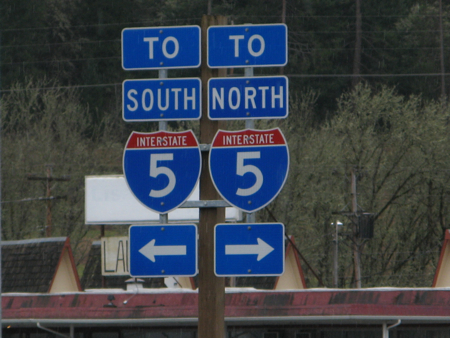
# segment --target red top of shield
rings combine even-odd
[[[212,144],[212,147],[239,147],[281,145],[286,145],[285,139],[279,128],[277,128],[270,130],[259,130],[247,129],[239,131],[229,131],[219,130],[216,135]]]
[[[167,148],[177,148],[198,147],[198,143],[196,138],[191,129],[183,132],[174,132],[160,131],[152,133],[147,133],[133,132],[130,136],[125,149],[144,149]]]

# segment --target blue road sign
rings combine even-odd
[[[162,131],[151,133],[145,133],[133,132],[128,139],[124,152],[123,161],[124,176],[130,189],[140,202],[157,213],[163,214],[172,211],[186,201],[193,191],[200,175],[201,167],[201,155],[198,143],[192,130],[181,132],[172,132]]]
[[[280,223],[235,224],[219,224],[215,226],[215,274],[218,276],[277,276],[283,274],[285,257],[284,246],[284,225]]]
[[[208,50],[207,60],[209,68],[247,67],[283,66],[287,64],[287,26],[284,24],[269,24],[265,25],[248,25],[226,26],[212,26],[208,28],[207,36]]]
[[[197,229],[196,225],[190,224],[188,225],[159,225],[131,226],[129,229],[129,251],[130,249],[129,261],[130,275],[134,277],[156,277],[179,276],[193,276],[197,274]]]
[[[257,119],[280,118],[286,118],[288,115],[289,93],[287,76],[275,76],[273,77],[224,78],[211,78],[208,82],[208,115],[211,120]]]
[[[129,70],[160,69],[181,68],[194,68],[199,67],[201,62],[200,39],[200,26],[179,26],[177,27],[161,27],[139,28],[125,28],[122,32],[122,69]]]
[[[122,100],[123,114],[123,119],[128,122],[149,121],[174,120],[198,120],[201,116],[201,81],[197,78],[184,78],[182,79],[159,79],[125,80],[123,83],[123,96]]]
[[[254,130],[248,129],[240,131],[227,131],[219,130],[216,134],[211,147],[209,160],[210,174],[215,187],[222,197],[232,205],[246,212],[254,212],[269,204],[280,192],[286,180],[289,166],[289,154],[286,142],[280,128],[269,130]]]

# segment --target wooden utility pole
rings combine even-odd
[[[446,94],[445,75],[445,68],[444,41],[444,34],[443,21],[443,17],[442,0],[439,0],[439,24],[440,46],[440,54],[441,76],[441,95],[442,99],[446,99]]]
[[[225,208],[210,207],[212,208],[200,208],[199,233],[199,249],[198,253],[199,261],[199,271],[198,280],[199,290],[198,313],[198,338],[223,338],[225,334],[224,311],[225,285],[224,278],[216,277],[214,273],[214,226],[219,223],[223,223],[225,219]],[[226,69],[210,69],[207,65],[207,27],[214,25],[226,25],[227,21],[226,17],[220,16],[203,16],[201,27],[202,60],[201,65],[202,97],[202,117],[200,121],[200,144],[210,144],[220,126],[220,122],[209,120],[207,114],[207,100],[208,96],[207,85],[208,79],[212,77],[222,76],[226,76]],[[209,170],[208,152],[202,152],[202,170],[200,178],[200,200],[218,200],[219,196],[214,186],[210,177]]]
[[[52,197],[51,194],[52,187],[51,186],[51,182],[56,181],[68,181],[71,179],[68,177],[56,177],[52,176],[52,166],[47,164],[47,175],[44,177],[39,177],[31,175],[28,176],[28,180],[35,180],[46,181],[46,196],[45,200],[47,201],[46,222],[46,237],[52,237],[52,199],[63,198],[61,197]]]
[[[356,87],[359,83],[361,79],[360,75],[361,73],[361,64],[362,42],[362,21],[361,4],[361,0],[356,0],[356,28],[355,45],[353,65],[353,69],[352,88]]]
[[[281,19],[281,23],[285,24],[286,22],[286,0],[282,0],[282,8]],[[280,75],[284,75],[284,67],[280,67]]]
[[[355,280],[356,288],[362,288],[361,281],[361,268],[360,251],[360,247],[358,235],[358,214],[357,216],[358,211],[357,196],[357,181],[356,168],[353,168],[351,172],[351,183],[352,205],[352,210],[353,218],[352,216],[353,224],[353,256],[354,260]]]

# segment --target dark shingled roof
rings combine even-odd
[[[12,241],[2,241],[2,292],[38,292],[45,293],[50,291],[50,290],[67,237],[60,237],[56,238],[48,238]]]
[[[130,276],[104,276],[105,281],[105,285],[102,286],[101,257],[101,243],[99,241],[93,243],[90,250],[88,258],[81,280],[81,286],[83,290],[89,289],[106,288],[119,288],[126,289],[126,280],[130,279]],[[144,280],[143,286],[146,288],[165,288],[164,278],[139,278]]]

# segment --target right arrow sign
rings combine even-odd
[[[284,225],[280,223],[233,224],[219,224],[215,226],[215,272],[216,276],[277,276],[283,274],[284,270]]]
[[[275,249],[269,245],[261,239],[257,238],[258,244],[254,245],[250,244],[244,245],[225,245],[225,255],[257,255],[257,261],[259,261],[265,257]]]

